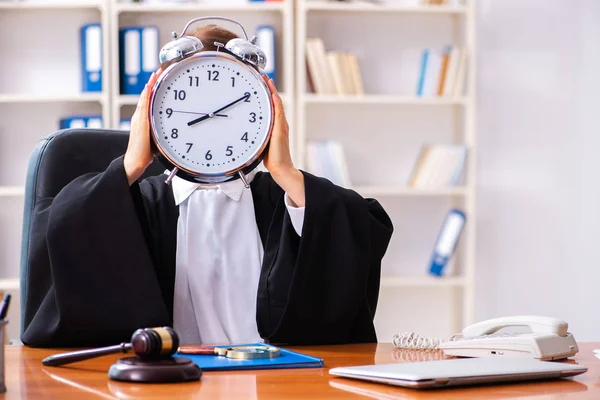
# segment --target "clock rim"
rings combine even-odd
[[[150,122],[150,134],[152,142],[157,151],[158,158],[171,172],[174,167],[178,169],[176,175],[183,179],[197,183],[210,184],[221,183],[234,180],[239,178],[239,173],[247,174],[256,168],[264,158],[271,138],[275,117],[274,103],[269,88],[260,72],[253,67],[235,57],[222,51],[200,51],[196,53],[168,66],[161,74],[151,89],[150,96],[150,102],[148,110],[148,118]],[[164,81],[173,71],[173,69],[183,66],[187,63],[200,58],[220,58],[234,62],[250,71],[255,77],[269,95],[268,100],[270,112],[268,116],[269,120],[268,129],[265,139],[251,157],[247,159],[245,163],[238,167],[221,173],[207,173],[195,172],[180,165],[171,158],[160,143],[155,127],[155,120],[152,112],[154,105],[155,96],[160,86]]]

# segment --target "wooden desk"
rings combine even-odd
[[[325,359],[326,368],[322,369],[309,369],[215,372],[205,372],[200,382],[180,384],[130,384],[109,380],[107,376],[108,368],[119,356],[108,356],[63,367],[43,367],[40,360],[58,351],[14,346],[6,346],[6,383],[8,391],[0,397],[8,399],[81,399],[90,398],[121,399],[154,398],[185,399],[197,398],[214,400],[223,399],[309,399],[313,400],[325,398],[340,399],[374,398],[381,399],[414,399],[427,398],[438,399],[511,398],[536,396],[535,399],[556,399],[565,397],[577,399],[600,399],[600,361],[592,353],[592,349],[600,347],[600,343],[580,343],[580,352],[573,361],[587,366],[590,371],[571,380],[561,380],[542,383],[527,383],[429,391],[421,391],[331,377],[328,373],[329,368],[340,366],[411,361],[426,358],[425,353],[411,352],[394,349],[391,344],[308,347],[296,347],[292,349]],[[441,358],[440,353],[429,353],[429,359]]]

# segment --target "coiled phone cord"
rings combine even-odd
[[[395,334],[392,339],[394,346],[401,349],[420,350],[437,350],[440,344],[449,341],[456,340],[459,335],[455,335],[451,338],[449,340],[445,340],[437,338],[423,337],[413,332],[405,332],[403,333]]]

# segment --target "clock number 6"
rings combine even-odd
[[[205,159],[207,160],[211,160],[212,158],[212,153],[211,155],[210,151],[209,149],[205,155]]]

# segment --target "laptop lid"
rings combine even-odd
[[[485,358],[456,359],[408,363],[402,363],[333,368],[329,372],[333,375],[384,383],[400,386],[416,388],[423,388],[453,386],[486,383],[509,382],[543,379],[555,379],[573,376],[586,372],[587,368],[580,365],[520,358]]]

